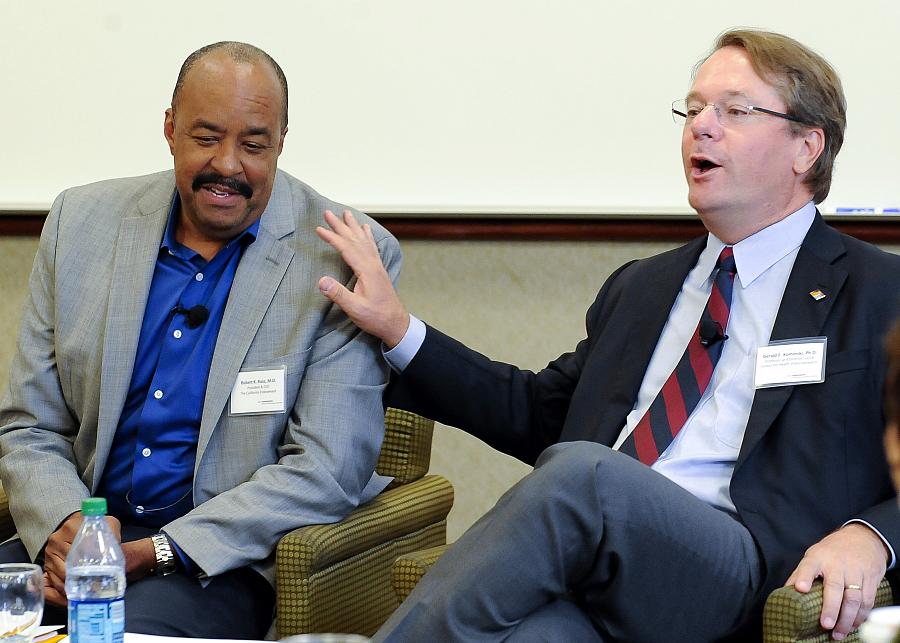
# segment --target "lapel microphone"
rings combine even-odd
[[[704,316],[699,323],[699,334],[700,342],[704,347],[709,348],[722,341],[728,339],[728,336],[724,334],[720,324],[712,319]]]
[[[209,317],[209,311],[204,305],[196,305],[188,309],[179,304],[172,309],[172,314],[181,314],[185,315],[186,321],[186,325],[191,329],[199,328]]]

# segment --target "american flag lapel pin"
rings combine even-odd
[[[809,294],[815,301],[819,301],[827,297],[827,295],[819,289],[815,289],[811,291],[810,290]]]

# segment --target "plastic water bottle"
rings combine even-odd
[[[106,520],[107,504],[105,498],[87,498],[82,504],[83,523],[66,558],[66,573],[65,588],[68,600],[68,631],[72,643],[123,643],[124,625],[125,559],[118,541]]]

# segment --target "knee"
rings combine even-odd
[[[621,488],[632,480],[638,485],[640,475],[646,475],[647,467],[630,457],[601,444],[585,441],[557,443],[545,450],[538,459],[535,465],[535,474],[540,480],[540,484],[557,488],[575,489],[587,486],[605,488]]]
[[[593,480],[601,471],[614,453],[606,446],[592,442],[581,441],[558,443],[547,448],[540,456],[535,465],[535,471],[546,477],[559,478],[561,482],[574,479],[582,480],[588,477]]]

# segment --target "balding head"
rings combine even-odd
[[[187,77],[197,63],[207,56],[214,53],[227,56],[234,62],[253,65],[266,64],[273,70],[281,87],[283,99],[282,112],[282,129],[286,128],[288,123],[288,84],[282,69],[274,59],[262,49],[246,43],[231,41],[223,41],[204,46],[190,54],[184,62],[179,72],[173,93],[171,105],[174,109]]]

